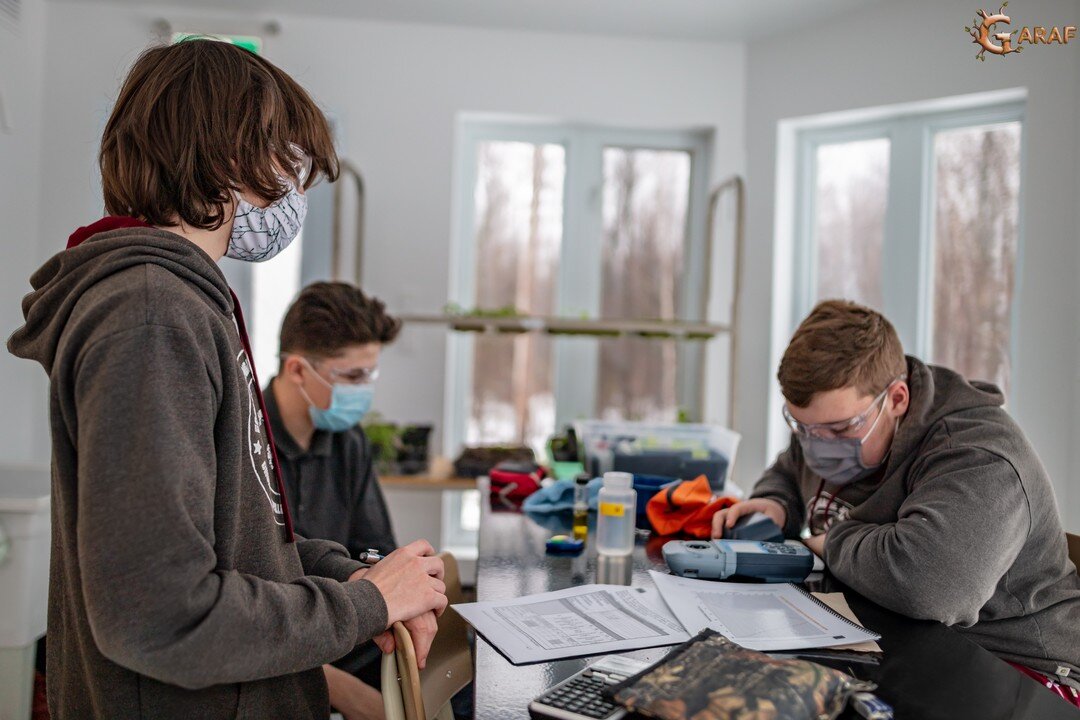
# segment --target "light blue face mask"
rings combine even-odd
[[[370,410],[375,392],[374,384],[328,383],[312,367],[312,372],[325,385],[331,388],[331,402],[329,408],[323,409],[316,406],[301,388],[302,393],[309,404],[309,414],[315,428],[332,432],[341,432],[356,426]]]

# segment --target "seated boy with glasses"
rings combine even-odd
[[[396,338],[402,323],[385,312],[385,304],[349,284],[321,282],[305,287],[285,314],[280,334],[280,366],[265,393],[268,416],[276,442],[288,502],[297,532],[306,537],[332,540],[346,547],[354,559],[370,547],[388,555],[396,546],[387,506],[374,470],[372,447],[359,423],[371,406],[382,348]],[[349,720],[383,717],[379,688],[380,653],[373,643],[366,643],[325,669],[332,705]]]
[[[792,431],[792,442],[755,485],[751,499],[714,515],[712,535],[719,537],[744,513],[762,512],[820,556],[835,577],[878,604],[914,618],[938,620],[957,629],[1080,707],[1080,578],[1067,555],[1067,544],[1049,477],[1018,425],[1003,408],[1004,398],[999,388],[905,356],[893,326],[876,311],[844,300],[820,303],[798,327],[780,363],[778,378],[785,400],[784,415]]]

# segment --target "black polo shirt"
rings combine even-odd
[[[374,547],[385,555],[397,547],[385,499],[373,468],[371,444],[359,425],[340,433],[316,429],[308,451],[302,450],[289,433],[282,420],[271,383],[264,392],[266,405],[282,471],[287,499],[297,533],[305,537],[332,540],[345,546],[355,559],[361,551]]]

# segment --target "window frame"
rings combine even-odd
[[[603,224],[603,150],[607,147],[686,151],[691,155],[690,186],[687,213],[686,279],[679,297],[679,319],[702,320],[706,282],[706,213],[713,133],[707,128],[678,130],[636,129],[464,113],[456,122],[451,217],[451,259],[448,301],[469,309],[476,304],[475,188],[477,179],[477,146],[483,142],[500,141],[563,145],[566,171],[563,188],[563,229],[556,286],[556,315],[600,315]],[[599,345],[595,339],[557,336],[554,343],[553,380],[557,428],[582,417],[593,417],[596,412]],[[464,445],[472,395],[474,334],[448,332],[443,444],[446,454],[451,457]],[[677,381],[680,404],[699,414],[705,405],[698,382],[704,353],[680,353]],[[586,238],[595,238],[595,242],[580,242]]]
[[[1024,245],[1023,225],[1026,155],[1026,102],[1022,99],[960,109],[900,113],[863,122],[841,122],[796,130],[795,140],[796,163],[795,172],[794,236],[791,302],[791,333],[813,307],[816,290],[816,240],[814,236],[817,148],[821,145],[885,137],[890,140],[888,182],[882,261],[888,272],[882,272],[883,310],[895,326],[907,353],[923,358],[933,358],[934,263],[936,211],[933,145],[936,132],[969,127],[973,128],[1015,122],[1020,122],[1020,177],[1014,295],[1011,302],[1010,363],[1016,374],[1017,344],[1016,323]],[[911,252],[910,238],[915,238],[915,252]],[[913,300],[910,278],[915,278]]]

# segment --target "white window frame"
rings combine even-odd
[[[565,149],[566,173],[564,183],[562,241],[556,289],[555,314],[599,316],[601,299],[603,148],[615,146],[643,149],[687,151],[691,156],[690,191],[687,214],[686,276],[679,303],[679,319],[700,320],[705,282],[705,222],[712,137],[710,130],[641,130],[469,114],[460,116],[456,125],[449,301],[467,309],[476,306],[476,257],[474,211],[478,144],[493,141],[514,141],[538,144],[561,144]],[[594,338],[556,337],[553,386],[555,395],[556,429],[576,419],[595,416],[599,346]],[[472,394],[473,334],[449,332],[447,349],[444,451],[452,457],[464,444]],[[702,390],[698,385],[700,353],[680,353],[679,384],[680,405],[686,404],[700,413],[703,406]]]
[[[1024,102],[1012,102],[979,108],[903,115],[881,120],[801,131],[797,137],[798,152],[793,301],[791,331],[813,307],[816,288],[816,241],[813,230],[817,147],[821,145],[887,137],[890,142],[889,177],[883,246],[883,310],[894,324],[907,351],[922,358],[933,357],[935,183],[933,144],[935,134],[942,130],[982,127],[1017,121],[1021,123],[1020,169],[1024,166]],[[1017,263],[1022,255],[1022,225],[1018,225]],[[1015,361],[1015,336],[1010,337],[1010,356]],[[1023,206],[1023,180],[1022,176],[1019,198]],[[1016,315],[1016,297],[1014,293],[1012,315]],[[1019,278],[1019,266],[1014,271]]]

